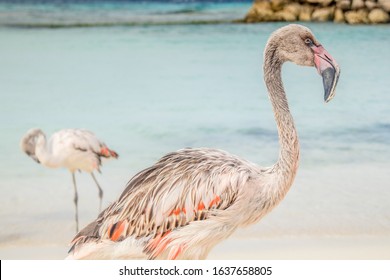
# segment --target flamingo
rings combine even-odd
[[[97,218],[78,233],[72,242],[66,259],[205,259],[212,248],[219,242],[227,238],[237,229],[257,222],[273,209],[285,196],[292,184],[297,171],[299,159],[299,149],[298,138],[281,79],[281,67],[284,62],[289,61],[305,66],[315,66],[323,78],[325,103],[333,99],[340,71],[337,63],[323,47],[308,28],[294,23],[277,30],[269,37],[264,54],[264,78],[272,105],[277,126],[280,146],[278,162],[269,167],[262,167],[220,150],[207,148],[183,149],[167,154],[152,166],[136,174],[128,183],[120,197],[102,212]]]
[[[117,158],[118,154],[114,151],[110,149],[91,132],[83,129],[64,129],[54,133],[47,142],[46,136],[42,130],[37,128],[32,128],[21,138],[20,146],[23,151],[35,161],[49,168],[57,168],[62,167],[66,168],[71,172],[73,181],[74,191],[75,220],[76,224],[76,234],[79,230],[78,213],[78,196],[75,175],[75,170],[84,171],[90,173],[99,191],[99,212],[101,211],[103,195],[103,191],[98,182],[93,172],[95,170],[100,172],[101,158]]]

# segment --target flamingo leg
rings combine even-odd
[[[91,175],[97,186],[99,191],[99,197],[100,201],[99,206],[99,214],[101,211],[102,205],[103,191],[94,175],[92,171],[91,174]]]
[[[74,190],[74,198],[75,212],[76,231],[76,234],[79,230],[78,223],[79,225],[78,216],[78,195],[76,183],[75,177],[75,173],[73,172],[72,171],[72,175]]]

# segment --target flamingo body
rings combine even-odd
[[[20,144],[22,150],[33,159],[44,166],[51,168],[57,168],[62,167],[68,169],[72,174],[75,193],[74,201],[76,210],[76,229],[78,232],[78,205],[77,207],[78,196],[74,172],[78,170],[90,173],[97,186],[99,191],[100,205],[99,212],[102,204],[103,191],[97,181],[93,173],[94,169],[100,171],[100,167],[102,163],[101,158],[116,158],[119,156],[115,151],[111,150],[90,131],[81,129],[64,129],[54,133],[48,141],[42,130],[35,128],[29,130],[22,138]]]
[[[80,232],[75,238],[75,247],[71,250],[78,249],[79,244],[91,243],[94,250],[84,248],[74,254],[78,258],[110,258],[115,254],[115,258],[171,258],[180,251],[184,251],[179,258],[204,258],[212,247],[212,243],[233,233],[238,226],[253,223],[267,213],[281,198],[275,193],[275,197],[271,203],[264,199],[269,191],[266,187],[260,192],[247,186],[266,178],[262,175],[268,171],[259,172],[258,167],[237,157],[220,150],[201,148],[199,149],[184,149],[167,155],[159,160],[156,164],[134,176],[120,198],[103,212],[96,221]],[[263,201],[257,215],[239,210],[258,201]],[[94,241],[105,240],[97,243],[101,250],[96,250]],[[191,170],[181,169],[185,167],[191,167]],[[144,243],[143,250],[138,244]],[[194,231],[199,233],[194,237]],[[253,199],[248,199],[247,194]],[[231,224],[227,227],[228,220]],[[95,253],[101,254],[95,257]]]
[[[131,259],[204,259],[217,243],[229,237],[237,228],[256,223],[269,212],[285,197],[293,182],[298,168],[299,158],[299,149],[298,138],[281,79],[281,67],[284,62],[291,61],[299,65],[314,66],[322,76],[325,91],[324,98],[326,102],[332,99],[340,71],[336,62],[315,38],[308,28],[294,24],[279,29],[273,33],[267,43],[264,55],[264,77],[273,109],[277,126],[280,145],[279,159],[273,166],[263,168],[223,151],[208,148],[184,149],[169,154],[161,158],[157,163],[135,175],[129,182],[120,197],[101,213],[98,218],[78,233],[73,240],[68,259]]]

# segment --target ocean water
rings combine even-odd
[[[113,0],[45,0],[41,1],[37,0],[27,0],[17,1],[9,0],[0,6],[0,23],[7,26],[40,27],[49,27],[53,28],[66,27],[109,26],[126,25],[124,26],[143,25],[170,24],[219,23],[242,19],[251,4],[251,0],[208,0],[204,1],[194,0],[156,0],[137,1]]]
[[[223,149],[264,166],[272,165],[278,158],[278,140],[275,122],[262,77],[262,53],[269,34],[286,23],[270,23],[247,25],[230,22],[245,16],[251,1],[142,1],[0,1],[0,146],[3,150],[0,154],[0,248],[22,248],[30,246],[63,246],[65,257],[67,245],[74,235],[73,205],[73,190],[70,172],[62,169],[48,169],[37,164],[20,151],[19,142],[24,133],[32,127],[39,127],[49,135],[62,128],[85,128],[92,131],[120,154],[119,160],[106,161],[97,177],[105,192],[104,201],[105,207],[118,197],[129,179],[137,172],[151,165],[166,153],[185,147],[211,147]],[[353,26],[328,23],[305,23],[342,67],[336,97],[328,104],[324,104],[322,82],[315,69],[286,64],[283,69],[283,80],[300,139],[301,151],[300,167],[295,182],[285,200],[260,223],[238,232],[233,238],[257,240],[288,236],[390,236],[390,58],[386,53],[390,46],[390,29],[387,25],[367,26]],[[79,190],[79,213],[81,227],[96,217],[98,210],[97,190],[89,174],[79,173],[77,177]]]

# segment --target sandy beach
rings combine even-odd
[[[346,166],[314,168],[303,168],[284,202],[261,221],[255,225],[237,230],[232,237],[218,244],[210,253],[208,259],[267,259],[284,260],[288,259],[305,260],[369,260],[390,259],[390,240],[388,219],[385,187],[382,183],[388,179],[387,167],[382,165],[364,166]],[[0,259],[55,260],[63,259],[67,256],[68,245],[74,234],[71,203],[67,198],[71,198],[71,188],[66,189],[67,181],[63,181],[58,191],[60,196],[45,204],[46,197],[37,197],[34,211],[38,211],[37,220],[26,221],[23,217],[29,216],[28,209],[20,209],[12,220],[10,212],[7,219],[2,218],[8,225],[8,231],[3,228],[0,232]],[[93,197],[82,204],[81,224],[86,225],[96,214],[96,195],[87,175],[80,177],[83,184],[91,186],[81,190],[81,198]],[[356,170],[365,170],[371,174],[376,174],[375,179],[356,173]],[[374,197],[370,184],[383,187],[377,187]],[[53,182],[44,180],[46,186],[55,183],[55,176]],[[347,191],[339,191],[340,183]],[[334,176],[336,170],[344,176]],[[337,192],[339,196],[329,196]],[[50,198],[56,195],[50,192]],[[112,194],[110,200],[116,199]],[[328,204],[333,206],[328,210]],[[59,174],[66,175],[65,171]],[[119,182],[114,184],[120,186]]]
[[[348,237],[344,236],[342,237],[297,237],[275,238],[245,240],[234,238],[229,239],[216,246],[217,247],[209,254],[208,260],[230,259],[251,260],[386,260],[390,259],[390,236],[356,236]],[[54,244],[46,244],[31,246],[14,246],[10,245],[0,247],[0,259],[17,260],[59,260],[64,259],[66,255],[67,247]]]

